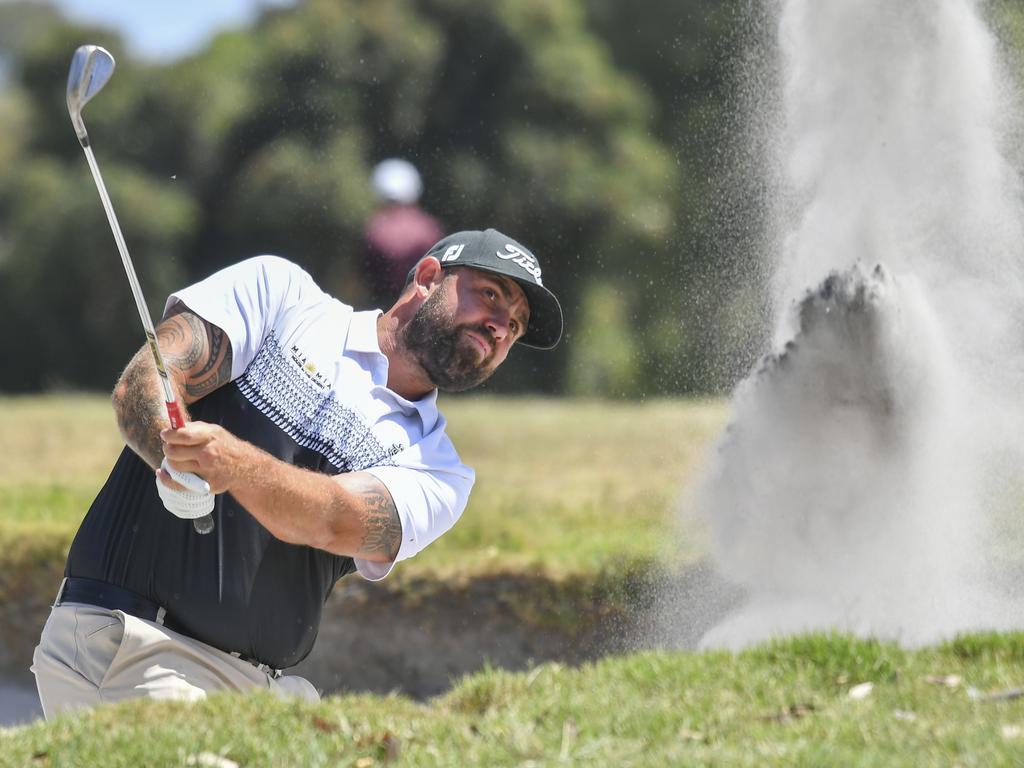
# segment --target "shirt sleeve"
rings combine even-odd
[[[396,506],[402,529],[402,544],[394,561],[382,563],[355,558],[355,564],[360,574],[367,580],[378,581],[387,576],[397,562],[414,556],[455,525],[466,506],[476,476],[472,469],[461,463],[453,446],[444,431],[438,430],[419,443],[407,449],[395,457],[395,466],[380,466],[368,468],[364,471],[378,478],[387,488]]]
[[[289,310],[323,293],[310,277],[301,267],[279,257],[266,255],[251,258],[221,270],[201,281],[170,295],[165,305],[164,316],[180,301],[191,311],[222,330],[229,338],[232,350],[232,380],[241,375],[256,355],[269,332],[278,325]]]

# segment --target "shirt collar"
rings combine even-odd
[[[384,359],[384,365],[379,371],[386,381],[386,358],[380,349],[377,331],[377,319],[383,312],[378,309],[366,311],[354,311],[351,317],[346,347],[350,351],[366,353],[375,353]],[[409,401],[393,392],[393,396],[402,403],[415,409],[423,420],[424,426],[429,432],[438,417],[437,405],[438,391],[436,388],[417,401]]]
[[[356,311],[352,314],[346,346],[349,350],[360,352],[383,354],[380,349],[377,331],[377,319],[382,313],[380,309],[366,311]]]

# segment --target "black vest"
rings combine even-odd
[[[181,631],[214,647],[252,657],[279,669],[294,666],[309,653],[317,636],[323,605],[337,580],[356,569],[352,559],[308,547],[284,543],[274,538],[227,493],[216,497],[214,533],[198,535],[191,522],[175,517],[163,507],[156,490],[154,471],[126,447],[86,516],[72,544],[64,575],[100,580],[127,588],[163,606]],[[242,395],[236,383],[227,384],[194,404],[189,409],[194,420],[216,423],[289,464],[329,474],[349,469],[330,463],[322,452],[300,445]]]

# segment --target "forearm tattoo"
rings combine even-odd
[[[179,400],[188,405],[230,380],[231,370],[231,344],[219,327],[206,323],[179,303],[157,329],[157,338],[165,366]],[[159,466],[164,456],[159,431],[169,425],[164,396],[150,348],[147,344],[137,353],[123,373],[114,394],[115,409],[122,434],[130,447],[154,468]]]
[[[358,551],[360,555],[385,554],[388,560],[394,560],[400,549],[402,538],[402,528],[396,507],[389,493],[380,481],[375,478],[370,478],[357,493],[361,502],[361,515],[364,533]]]

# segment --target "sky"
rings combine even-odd
[[[70,19],[77,22],[89,22],[111,27],[121,32],[135,57],[153,60],[171,60],[191,53],[199,49],[216,34],[223,30],[246,25],[257,17],[263,8],[294,4],[293,0],[50,0],[50,4],[57,6]]]

